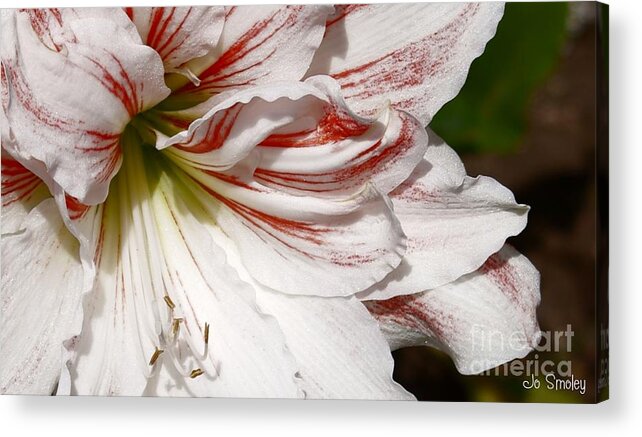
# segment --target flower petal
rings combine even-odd
[[[51,196],[45,184],[34,174],[28,170],[12,157],[3,149],[1,149],[1,174],[2,234],[14,232],[22,228],[24,219],[31,210],[46,198]]]
[[[359,191],[368,181],[386,194],[407,178],[425,153],[428,140],[423,126],[409,114],[384,107],[376,119],[364,119],[351,112],[342,98],[338,84],[328,76],[309,78],[306,83],[286,82],[255,88],[237,93],[191,124],[188,130],[180,133],[169,139],[164,146],[175,145],[166,151],[186,165],[216,171],[226,170],[253,152],[257,161],[255,172],[256,179],[267,186],[301,195],[347,197]]]
[[[396,297],[390,300],[365,302],[366,306],[377,320],[392,349],[425,344],[442,350],[452,357],[458,370],[463,374],[476,374],[514,359],[526,356],[539,342],[540,332],[536,317],[536,309],[540,301],[540,278],[538,272],[528,259],[506,244],[501,251],[491,256],[479,270],[463,277],[453,283],[417,294]]]
[[[1,167],[1,234],[16,232],[22,227],[22,222],[30,210],[50,195],[46,186],[40,178],[26,168],[2,147],[0,147]],[[0,144],[4,145],[11,141],[11,135],[8,121],[6,114],[9,102],[9,91],[4,85],[6,81],[5,68],[0,68],[1,97],[0,124]]]
[[[210,95],[231,90],[237,90],[278,80],[300,80],[308,68],[315,51],[318,47],[323,36],[326,18],[333,10],[332,5],[290,5],[286,6],[254,5],[227,7],[224,29],[221,38],[221,44],[214,56],[198,62],[194,67],[201,82],[199,86],[189,83],[178,92],[183,93],[193,92]]]
[[[114,186],[104,207],[101,231],[97,241],[97,275],[96,286],[85,305],[85,323],[82,334],[73,346],[75,354],[71,367],[72,393],[83,394],[138,395],[144,394],[167,395],[270,397],[296,397],[299,393],[294,377],[296,369],[277,324],[257,309],[252,289],[238,279],[226,264],[224,255],[212,242],[200,221],[199,208],[189,201],[190,195],[154,150],[144,156],[140,145],[128,143],[125,152],[124,168],[114,180]]]
[[[6,115],[10,129],[8,137],[12,140],[3,145],[13,156],[20,157],[25,165],[43,179],[50,176],[69,194],[87,204],[101,203],[106,198],[109,182],[121,164],[119,136],[131,117],[155,104],[168,95],[169,89],[164,85],[162,62],[154,50],[142,45],[133,25],[121,9],[103,9],[100,14],[83,10],[63,9],[46,11],[2,11],[2,36],[1,55],[4,72],[2,86],[8,90]],[[43,163],[48,175],[38,173]]]
[[[259,284],[244,265],[234,241],[217,226],[207,225],[214,242],[226,252],[228,262],[237,272],[242,280],[254,287],[258,304],[263,311],[275,317],[285,336],[288,349],[295,357],[299,371],[298,382],[307,399],[371,399],[404,400],[415,399],[392,379],[393,362],[389,348],[376,322],[359,301],[353,297],[333,297],[293,296],[280,293]]]
[[[298,363],[301,386],[307,399],[327,399],[412,400],[415,398],[392,379],[393,361],[389,347],[372,317],[360,302],[354,297],[323,298],[308,296],[290,296],[269,291],[263,287],[261,292],[257,292],[258,303],[268,313],[276,317],[285,335],[288,347]]]
[[[0,394],[52,394],[57,384],[62,364],[62,344],[74,326],[80,322],[80,295],[83,275],[78,256],[78,242],[66,229],[53,199],[47,199],[31,210],[22,224],[23,232],[2,236],[2,282],[0,304],[0,346],[2,353],[0,364]]]
[[[130,260],[136,249],[131,240],[118,238],[121,231],[116,205],[109,201],[98,213],[100,224],[96,250],[96,277],[94,285],[84,302],[84,321],[81,335],[68,342],[68,348],[72,353],[70,371],[72,395],[140,395],[143,391],[149,375],[149,368],[146,362],[154,349],[153,314],[139,284],[144,266]],[[132,233],[123,230],[123,234],[127,235]]]
[[[512,193],[492,178],[481,176],[474,178],[467,177],[462,164],[455,152],[432,133],[432,141],[425,156],[425,160],[417,167],[411,177],[390,194],[397,215],[408,238],[408,247],[401,265],[380,283],[359,295],[364,299],[385,299],[402,294],[408,294],[441,286],[477,269],[491,255],[501,248],[508,237],[519,234],[526,226],[529,207],[516,203]]]
[[[503,4],[498,2],[482,3],[432,3],[349,5],[338,6],[334,15],[328,20],[326,33],[307,75],[329,74],[339,81],[349,103],[363,114],[371,114],[388,98],[394,107],[408,111],[426,125],[442,105],[454,97],[463,85],[470,65],[483,51],[486,43],[494,36],[497,25],[503,14]]]
[[[195,192],[215,220],[237,243],[246,266],[256,279],[264,285],[288,293],[326,296],[349,295],[365,289],[381,279],[397,265],[404,250],[404,236],[382,190],[389,190],[404,180],[421,157],[426,146],[426,132],[410,116],[394,111],[383,112],[382,120],[365,120],[350,113],[337,94],[339,89],[331,79],[319,77],[309,79],[307,83],[287,82],[240,91],[191,125],[189,130],[170,139],[165,154],[188,174]],[[325,160],[329,165],[314,167],[308,161],[321,162]],[[278,167],[276,155],[284,158],[285,166]],[[282,154],[274,150],[284,144]]]
[[[222,31],[225,18],[225,9],[221,6],[196,6],[194,7],[148,7],[124,8],[127,14],[136,26],[143,42],[156,50],[161,57],[165,66],[166,71],[175,71],[192,59],[204,56],[211,52],[216,46]]]
[[[250,286],[239,279],[235,271],[228,265],[224,252],[215,246],[202,223],[207,218],[179,212],[188,210],[188,205],[177,195],[171,196],[171,192],[176,189],[175,181],[161,180],[159,190],[152,201],[158,226],[161,249],[166,254],[167,270],[171,279],[168,285],[178,308],[182,308],[185,319],[185,335],[190,337],[191,344],[203,344],[204,327],[207,322],[210,326],[208,359],[202,381],[184,381],[184,388],[179,379],[177,387],[162,386],[161,381],[151,381],[148,391],[156,385],[157,393],[171,394],[176,389],[183,389],[192,395],[203,396],[264,397],[296,397],[300,395],[295,380],[296,369],[294,360],[286,348],[285,339],[276,321],[262,312],[257,305],[254,291]]]
[[[167,150],[175,160],[179,160],[188,165],[215,171],[227,170],[250,154],[252,149],[272,132],[280,127],[290,124],[298,118],[308,116],[309,112],[316,110],[315,101],[324,97],[316,88],[297,82],[279,82],[275,84],[259,86],[238,92],[210,110],[207,114],[191,123],[188,130],[179,133],[168,139],[159,149],[175,146]]]
[[[366,186],[362,191],[347,199],[339,200],[318,197],[298,196],[264,186],[247,176],[225,173],[205,172],[185,165],[184,170],[192,180],[193,191],[220,228],[236,242],[245,266],[257,281],[269,287],[286,293],[325,296],[351,295],[376,283],[400,263],[405,247],[405,238],[387,198],[371,186]]]
[[[260,154],[260,161],[255,172],[256,179],[265,185],[299,194],[313,194],[319,196],[349,195],[367,183],[371,183],[384,193],[390,192],[408,177],[422,158],[426,150],[428,140],[424,127],[415,119],[406,113],[392,109],[388,106],[381,109],[376,119],[363,119],[352,112],[342,97],[339,85],[327,76],[316,76],[305,81],[324,93],[325,99],[316,102],[320,107],[316,116],[308,116],[275,131],[258,145],[256,153]]]

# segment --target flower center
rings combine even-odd
[[[166,84],[172,91],[170,95],[153,107],[134,116],[129,125],[135,129],[146,144],[157,144],[158,139],[168,138],[187,129],[193,120],[204,114],[197,111],[189,111],[213,96],[203,93],[184,93],[180,91],[185,81],[185,76],[174,74],[167,74],[165,78]]]
[[[168,255],[163,250],[164,233],[171,232],[161,224],[173,220],[174,212],[170,210],[168,198],[174,196],[190,209],[199,208],[198,202],[188,186],[189,177],[171,159],[167,154],[154,148],[158,133],[157,126],[150,121],[150,114],[144,113],[135,117],[125,129],[121,137],[121,146],[123,161],[121,168],[111,182],[108,196],[102,207],[104,236],[112,242],[102,252],[98,262],[99,276],[118,277],[128,269],[131,275],[139,275],[130,286],[136,289],[137,311],[141,310],[141,318],[150,322],[138,324],[139,337],[147,339],[153,347],[146,351],[150,376],[160,368],[160,362],[170,365],[186,378],[196,378],[211,369],[204,361],[208,358],[209,325],[206,321],[198,326],[190,325],[181,303],[180,290],[175,290],[172,281],[162,267],[168,264]],[[199,341],[195,341],[194,334],[198,329],[203,333]]]

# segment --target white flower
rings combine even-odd
[[[493,35],[503,10],[502,4],[442,4],[307,6],[84,9],[2,11],[2,264],[0,393],[73,393],[77,394],[408,399],[413,397],[393,381],[390,348],[426,343],[449,352],[462,373],[477,372],[527,353],[540,334],[534,312],[539,300],[538,274],[528,260],[503,243],[526,226],[528,207],[516,203],[511,192],[489,177],[468,178],[456,153],[424,127],[444,103],[454,97],[464,82],[470,64]],[[474,335],[519,335],[520,342],[485,344]]]

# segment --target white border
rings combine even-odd
[[[327,437],[335,435],[440,436],[466,434],[473,436],[498,435],[540,436],[545,435],[630,435],[639,432],[642,413],[642,328],[642,286],[637,273],[642,269],[641,209],[642,141],[638,130],[642,122],[642,75],[640,51],[642,40],[642,3],[637,0],[612,0],[610,9],[611,105],[611,329],[611,400],[598,406],[579,405],[412,403],[316,401],[298,402],[292,401],[99,398],[0,397],[0,434],[7,436],[38,435],[85,435],[93,437],[142,434],[146,437],[236,435],[243,431],[260,435],[318,435]],[[206,3],[182,0],[164,1],[41,1],[3,1],[1,7],[56,6],[155,5]],[[214,3],[255,4],[261,1],[215,1]],[[316,3],[308,1],[280,1],[277,3]]]

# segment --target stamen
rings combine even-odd
[[[204,372],[202,369],[198,368],[193,370],[192,370],[190,374],[190,378],[193,379],[203,374]]]
[[[175,305],[171,299],[168,295],[165,295],[164,298],[164,300],[167,305],[170,309],[170,310],[174,310],[175,309]]]
[[[181,318],[174,318],[172,324],[172,335],[175,337],[177,337],[180,329],[180,323],[184,320]]]
[[[154,365],[160,356],[164,351],[165,350],[159,349],[157,346],[149,362],[149,365],[152,366]]]
[[[209,330],[210,326],[209,323],[205,322],[204,331],[204,339],[205,345],[208,345],[209,341]]]

